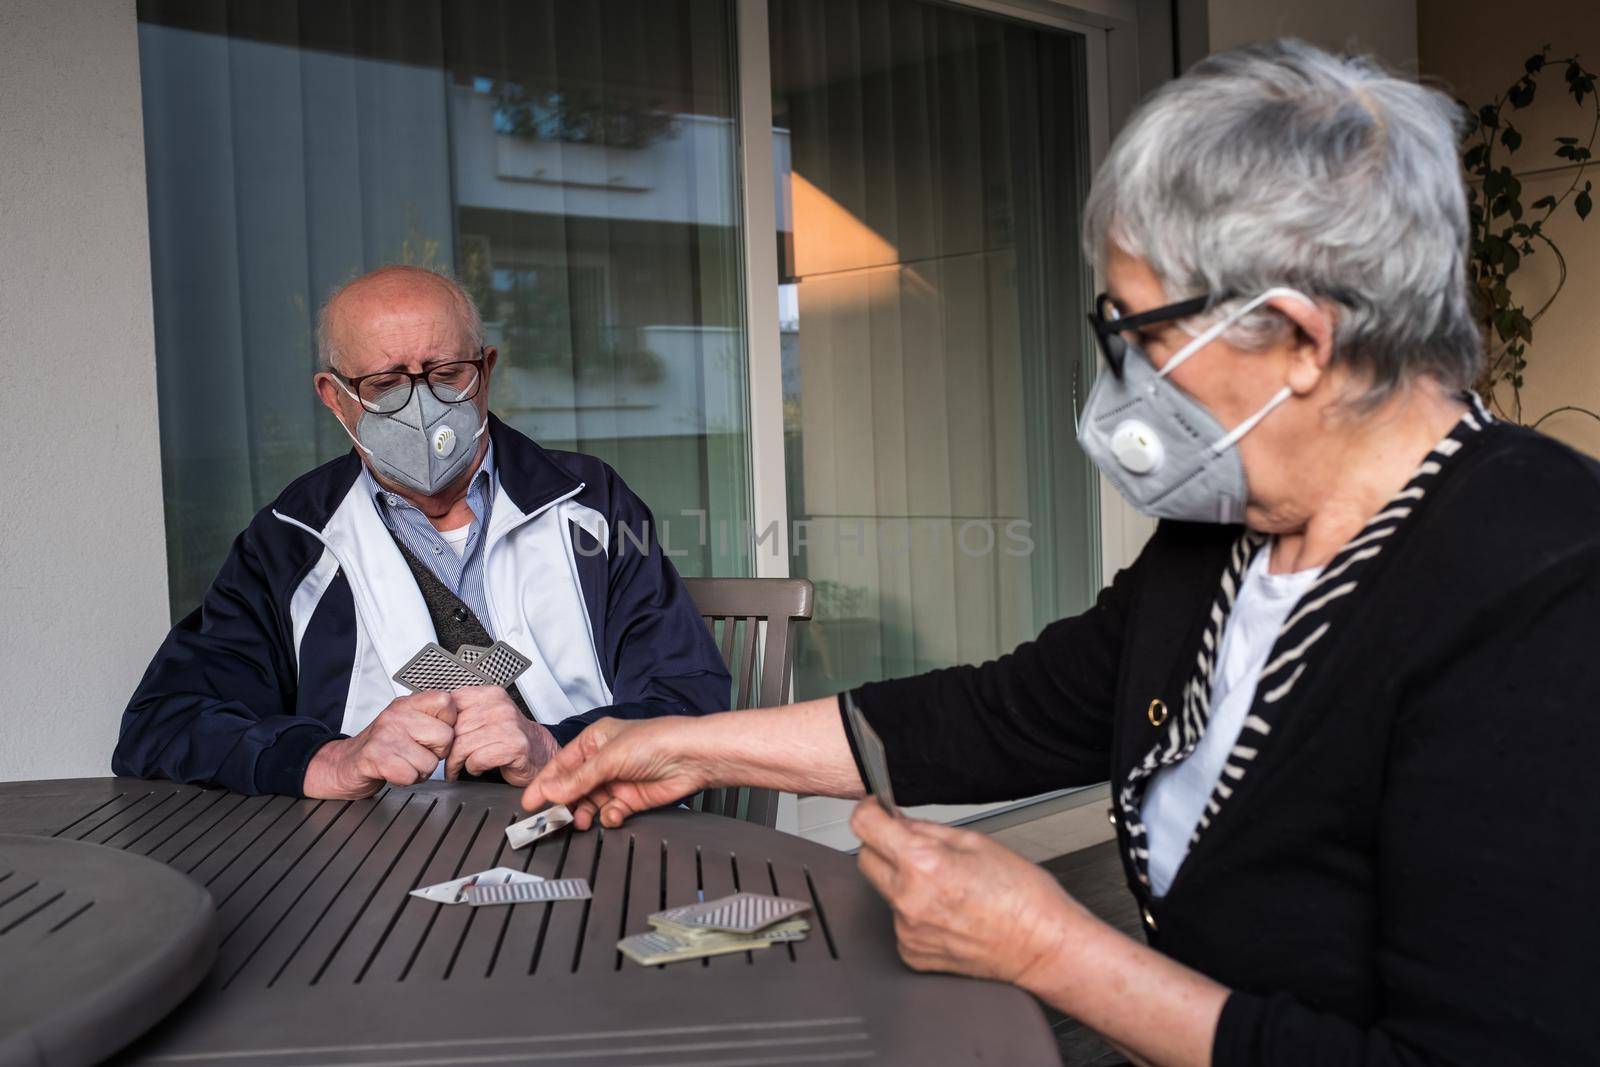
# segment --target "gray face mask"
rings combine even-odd
[[[427,385],[417,381],[406,406],[391,414],[379,414],[365,409],[354,433],[344,427],[357,447],[368,456],[377,474],[428,497],[449,485],[476,455],[478,441],[488,427],[474,402],[445,403],[437,399]]]
[[[1105,370],[1098,375],[1077,424],[1080,445],[1102,473],[1137,510],[1153,517],[1196,522],[1241,523],[1248,496],[1248,480],[1236,447],[1238,441],[1292,394],[1286,385],[1256,413],[1228,432],[1207,408],[1168,380],[1170,373],[1240,319],[1272,297],[1286,295],[1310,302],[1304,295],[1289,289],[1268,289],[1192,339],[1157,371],[1144,353],[1131,343],[1119,377]]]

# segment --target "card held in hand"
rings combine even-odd
[[[843,705],[863,768],[867,792],[876,798],[887,813],[894,817],[901,817],[894,800],[883,743],[855,703],[851,694],[847,692],[843,696]]]
[[[535,841],[570,825],[573,821],[573,815],[565,805],[556,804],[548,807],[521,821],[511,824],[505,831],[509,844],[513,850],[520,849]]]
[[[471,669],[436,643],[431,642],[425,646],[394,675],[395,679],[414,692],[449,690],[487,684],[485,678]]]

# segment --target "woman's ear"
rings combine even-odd
[[[1285,317],[1293,329],[1288,341],[1290,368],[1287,384],[1297,396],[1309,395],[1319,385],[1331,364],[1333,353],[1334,312],[1328,306],[1297,295],[1286,294],[1272,297],[1267,303]]]

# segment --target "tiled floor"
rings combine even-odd
[[[1142,940],[1138,912],[1126,884],[1115,841],[1106,841],[1046,861],[1042,863],[1074,897],[1096,915],[1134,938]],[[1065,1067],[1107,1067],[1127,1062],[1095,1035],[1074,1020],[1046,1006],[1046,1013],[1056,1034]]]

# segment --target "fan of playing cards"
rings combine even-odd
[[[741,892],[723,898],[668,909],[647,917],[653,930],[619,940],[617,948],[640,965],[654,965],[764,948],[773,944],[804,940],[810,927],[802,915],[810,906],[800,901],[762,894]]]
[[[446,690],[485,685],[508,687],[527,669],[532,661],[504,641],[496,641],[491,647],[461,645],[453,655],[433,641],[426,645],[394,675],[395,680],[414,692]]]

